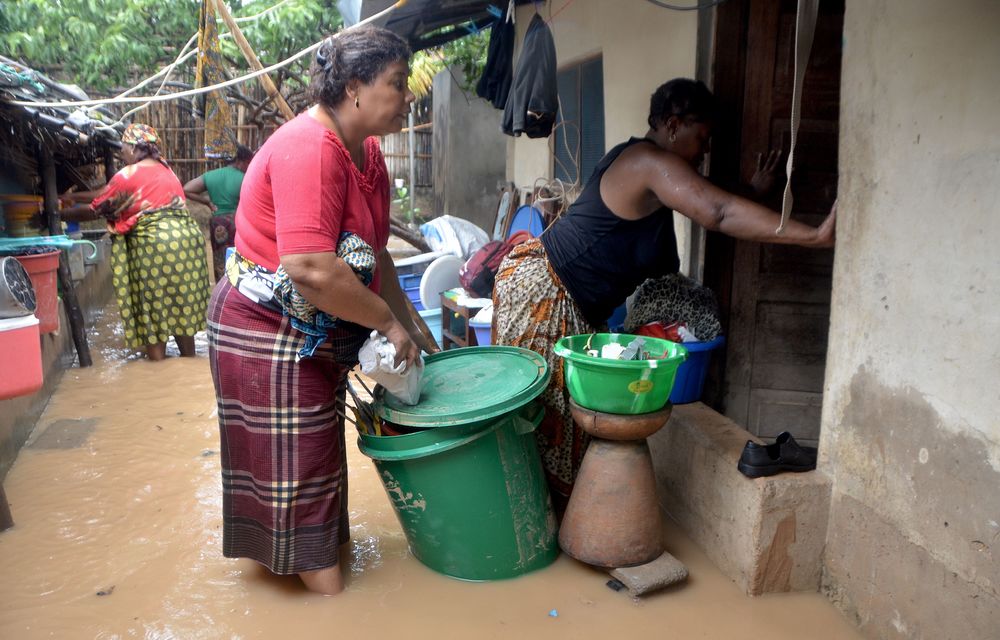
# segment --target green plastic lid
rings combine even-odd
[[[484,421],[512,412],[531,401],[543,392],[551,378],[545,359],[535,352],[517,347],[501,346],[465,347],[426,356],[421,396],[418,405],[407,406],[390,395],[380,394],[377,411],[384,420],[399,425],[425,428],[442,427]]]

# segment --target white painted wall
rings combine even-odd
[[[634,135],[641,136],[648,130],[647,120],[650,96],[660,84],[676,77],[694,78],[697,36],[697,13],[692,11],[683,12],[667,10],[640,0],[577,0],[560,11],[566,2],[550,0],[540,12],[543,17],[558,12],[549,25],[554,37],[559,69],[602,54],[603,67],[605,123],[605,151]],[[552,178],[550,139],[532,140],[523,136],[508,140],[507,178],[520,187],[531,187],[537,178]],[[524,34],[535,11],[531,5],[518,8],[516,21],[518,42],[515,54],[515,65]],[[690,226],[682,216],[676,216],[675,221],[682,264],[687,264],[687,246]]]

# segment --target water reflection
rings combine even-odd
[[[198,337],[199,357],[148,362],[123,347],[118,311],[111,307],[93,324],[90,333],[96,361],[94,368],[69,370],[48,404],[31,439],[4,481],[16,527],[0,535],[0,638],[146,638],[157,639],[391,637],[559,638],[662,637],[666,627],[671,637],[740,637],[797,638],[808,627],[811,638],[855,638],[852,628],[819,594],[804,594],[746,599],[676,527],[668,526],[668,548],[692,571],[689,582],[636,603],[604,586],[608,577],[562,556],[547,569],[514,580],[477,584],[448,579],[424,567],[413,558],[372,463],[353,446],[348,447],[352,556],[347,591],[334,599],[306,593],[296,577],[275,577],[251,561],[224,559],[221,548],[221,489],[215,403],[203,336]],[[44,438],[47,429],[64,429],[59,438]],[[40,446],[53,441],[73,446]]]

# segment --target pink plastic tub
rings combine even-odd
[[[41,388],[43,381],[39,321],[34,315],[0,320],[0,354],[4,354],[0,359],[0,400],[31,394]]]

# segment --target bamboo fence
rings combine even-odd
[[[153,104],[133,117],[132,121],[148,123],[156,129],[161,138],[161,151],[183,184],[207,171],[225,165],[222,160],[204,158],[204,121],[195,115],[191,102],[186,99]],[[414,128],[415,150],[415,181],[418,188],[432,188],[432,131],[430,101],[429,95],[417,109],[417,123]],[[390,181],[398,178],[409,184],[410,173],[409,140],[408,129],[401,132],[382,137],[380,143],[386,162]],[[260,124],[252,121],[250,109],[243,104],[233,103],[234,129],[238,142],[254,150],[258,149],[276,128],[274,124]]]

